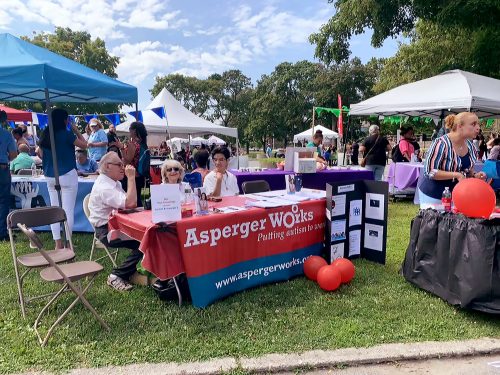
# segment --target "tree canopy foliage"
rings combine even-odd
[[[349,42],[352,36],[364,33],[368,29],[373,30],[371,42],[374,47],[380,47],[387,38],[397,36],[403,33],[409,33],[413,31],[417,22],[421,20],[428,21],[440,26],[444,29],[454,29],[458,28],[472,32],[477,32],[476,51],[487,52],[484,43],[492,39],[497,42],[499,30],[496,25],[500,17],[500,2],[496,0],[356,0],[329,0],[328,3],[333,3],[336,10],[335,15],[315,33],[310,36],[310,42],[316,45],[315,55],[327,64],[346,61],[349,57]]]
[[[172,74],[161,77],[157,77],[154,86],[150,91],[153,97],[157,95],[165,87],[178,100],[187,108],[194,113],[210,121],[229,127],[236,127],[238,130],[240,141],[245,142],[244,133],[244,129],[249,120],[249,105],[253,91],[250,78],[246,76],[239,70],[231,70],[218,74],[213,74],[206,79],[201,79],[194,77],[189,77],[178,74]]]
[[[57,27],[53,33],[33,33],[33,37],[24,36],[22,39],[66,57],[90,68],[105,74],[116,79],[117,75],[115,71],[119,61],[118,57],[110,55],[106,48],[105,42],[99,38],[92,40],[91,36],[88,32],[80,31],[74,31],[69,28],[65,28]],[[99,113],[112,113],[118,111],[118,105],[113,103],[94,104],[76,103],[60,103],[72,114]],[[35,103],[23,103],[23,106],[40,111],[41,107]]]

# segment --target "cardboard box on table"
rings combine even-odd
[[[350,182],[334,183],[327,183],[326,188],[327,201],[325,235],[325,252],[326,258],[329,263],[340,257],[351,258],[364,258],[378,263],[385,264],[386,254],[387,226],[388,200],[388,183],[381,181],[359,180]]]
[[[293,169],[295,173],[316,173],[316,160],[314,156],[314,152],[308,151],[300,151],[298,152],[294,152],[294,162]]]

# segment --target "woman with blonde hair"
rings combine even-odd
[[[179,161],[170,159],[166,159],[161,168],[162,184],[179,184],[179,188],[181,193],[181,202],[186,204],[186,192],[191,194],[191,188],[188,182],[183,182],[185,171]]]
[[[89,121],[89,126],[91,130],[88,140],[88,146],[89,154],[90,158],[97,162],[105,155],[107,151],[108,139],[106,134],[103,129],[103,126],[99,120],[94,118]]]
[[[484,172],[474,173],[474,165],[477,161],[477,151],[472,142],[479,132],[479,121],[476,114],[469,112],[462,112],[456,115],[450,115],[445,118],[445,127],[450,130],[450,132],[434,140],[427,153],[424,169],[424,176],[419,180],[418,190],[421,208],[427,208],[430,206],[441,204],[442,194],[447,186],[451,192],[458,182],[467,177],[472,177],[484,179],[486,176]]]

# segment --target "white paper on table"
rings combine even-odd
[[[284,206],[293,205],[297,203],[293,201],[285,199],[284,197],[279,196],[277,197],[270,198],[266,201],[271,202],[279,203],[281,205],[279,206]]]
[[[330,257],[331,261],[332,262],[336,259],[344,257],[344,243],[339,243],[337,244],[332,244],[331,247]]]
[[[331,222],[331,241],[335,241],[344,240],[346,239],[346,221],[345,219],[343,220],[336,220]]]
[[[288,195],[284,195],[277,198],[282,199],[293,201],[296,202],[300,202],[308,200],[310,200],[310,198],[306,196],[302,196],[297,194],[286,194]]]
[[[382,251],[383,241],[383,226],[365,223],[364,247],[367,248],[378,251]]]
[[[287,193],[285,189],[284,191],[283,189],[281,190],[277,190],[265,192],[257,193],[255,193],[255,195],[264,197],[268,197],[270,198],[283,195]]]
[[[263,200],[261,201],[248,201],[246,202],[246,206],[252,207],[267,208],[271,208],[284,206],[282,202],[278,202],[271,200]]]
[[[260,201],[269,199],[268,198],[260,195],[254,194],[245,194],[244,197],[247,198],[256,200]]]
[[[326,198],[326,191],[324,190],[319,190],[306,188],[302,188],[300,192],[298,193],[296,193],[296,195],[300,195],[308,197],[312,199],[319,199]]]
[[[224,213],[232,213],[246,210],[246,208],[245,207],[235,206],[228,206],[224,207],[218,207],[214,210],[217,212]]]
[[[383,194],[367,193],[366,196],[366,205],[365,203],[366,210],[365,214],[366,218],[378,220],[384,220],[384,207],[385,207],[384,203],[385,197]]]
[[[151,199],[152,219],[152,223],[169,222],[181,220],[181,194],[178,184],[159,184],[150,186]]]
[[[349,232],[349,256],[360,255],[361,243],[361,230],[354,230]]]
[[[354,200],[350,202],[349,219],[349,226],[361,225],[362,221],[362,200]]]
[[[332,211],[331,213],[332,217],[337,216],[342,216],[346,214],[346,196],[347,195],[344,194],[340,195],[332,196]]]

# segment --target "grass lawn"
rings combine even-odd
[[[484,314],[459,311],[437,298],[417,289],[405,281],[398,273],[408,241],[410,221],[417,211],[417,207],[409,203],[390,203],[387,264],[383,266],[364,261],[356,261],[357,274],[352,284],[342,287],[337,293],[323,293],[316,284],[301,277],[291,281],[250,290],[218,302],[203,310],[163,302],[157,299],[153,291],[146,287],[136,287],[131,293],[116,293],[104,285],[107,272],[101,274],[87,297],[112,328],[111,332],[104,332],[88,311],[79,304],[55,332],[47,347],[41,350],[31,326],[41,305],[32,305],[28,310],[28,317],[23,321],[18,307],[15,280],[9,248],[6,243],[0,243],[0,374],[30,370],[63,370],[78,367],[89,367],[147,362],[204,360],[224,356],[256,356],[273,352],[294,352],[315,349],[329,349],[370,346],[381,343],[463,339],[498,336],[500,321]],[[91,235],[74,235],[79,259],[86,259],[89,254]],[[38,274],[34,272],[28,280],[31,291],[39,290]],[[66,306],[60,303],[56,309],[59,314]],[[19,235],[19,240],[27,250],[27,242]],[[110,265],[106,262],[106,271],[110,271]],[[51,318],[56,317],[56,311],[52,311]]]

